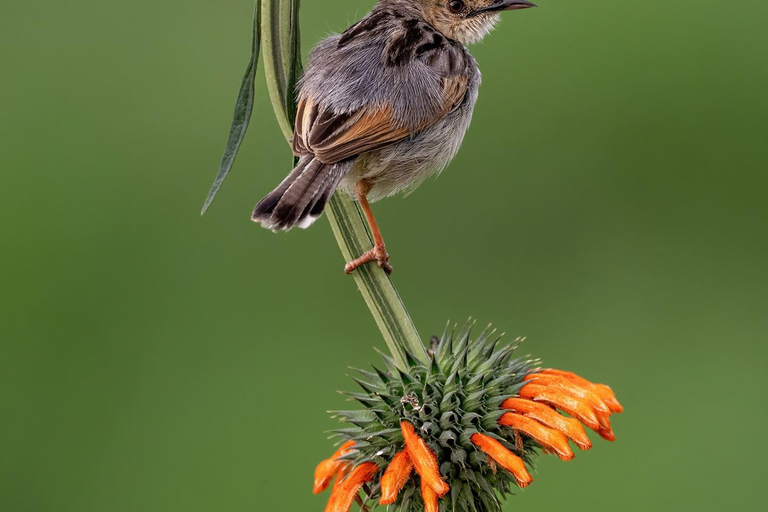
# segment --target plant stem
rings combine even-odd
[[[426,364],[427,354],[407,310],[391,280],[381,268],[372,264],[367,264],[358,268],[353,274],[356,284],[371,312],[397,365],[405,370],[407,366],[403,347]],[[341,251],[346,261],[350,261],[372,247],[373,243],[366,228],[361,212],[356,202],[342,192],[336,192],[326,208],[326,214]]]
[[[298,31],[294,29],[292,14],[294,10],[298,14],[300,0],[256,0],[261,2],[261,33],[264,58],[264,64],[268,90],[276,118],[283,134],[289,141],[292,136],[293,118],[290,105],[293,105],[295,78],[291,81],[292,76],[297,68],[295,62],[300,60],[299,52],[290,50],[295,47],[298,40]]]
[[[298,49],[299,33],[298,15],[300,0],[262,0],[262,45],[264,50],[265,70],[270,97],[281,129],[288,140],[292,137],[292,120],[295,115],[295,82],[302,64]],[[424,363],[428,363],[428,356],[408,312],[392,282],[383,270],[376,265],[366,264],[356,270],[353,276],[396,363],[403,370],[407,369],[406,350]],[[336,191],[326,208],[326,213],[339,246],[346,261],[350,261],[371,248],[373,244],[358,206],[346,193]]]

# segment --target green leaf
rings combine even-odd
[[[254,7],[252,47],[251,57],[242,82],[236,104],[229,136],[219,170],[203,205],[201,215],[205,213],[228,174],[234,162],[247,130],[252,113],[255,93],[254,84],[258,62],[260,47],[260,6],[257,0]]]
[[[330,417],[337,418],[344,422],[348,422],[356,424],[359,423],[369,423],[376,420],[376,416],[371,412],[367,410],[348,410],[344,411],[332,411],[333,415]]]

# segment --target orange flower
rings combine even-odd
[[[379,502],[380,505],[387,505],[395,503],[397,496],[409,478],[414,466],[408,454],[407,450],[403,450],[395,455],[393,459],[390,463],[381,479],[381,498]],[[422,482],[426,481],[422,478]],[[422,494],[424,493],[422,486]]]
[[[560,375],[555,375],[540,373],[528,375],[524,379],[524,381],[530,381],[540,385],[546,386],[552,389],[557,389],[569,394],[574,397],[582,400],[589,404],[596,412],[601,413],[610,414],[610,410],[598,394],[589,387],[581,386],[570,380]]]
[[[545,449],[549,449],[555,452],[559,458],[566,461],[574,458],[574,454],[569,445],[566,436],[562,433],[556,430],[548,428],[535,420],[518,414],[510,413],[505,413],[499,420],[499,424],[510,427],[527,435],[542,445]]]
[[[440,497],[444,496],[450,489],[449,485],[443,480],[440,474],[437,459],[434,453],[420,437],[415,432],[413,425],[406,421],[401,421],[401,429],[408,454],[418,474],[437,494]]]
[[[462,355],[467,347],[460,345],[459,363],[468,365],[461,377],[452,369],[450,377],[429,367],[414,367],[415,376],[400,374],[401,382],[394,384],[397,377],[378,370],[374,373],[366,372],[364,377],[374,382],[360,381],[367,395],[351,394],[370,410],[363,414],[353,411],[338,411],[338,417],[355,425],[343,431],[346,435],[366,442],[347,442],[330,457],[319,464],[315,473],[315,493],[323,490],[336,478],[325,512],[349,512],[354,501],[367,511],[366,500],[376,500],[380,504],[422,508],[411,500],[420,489],[424,512],[440,512],[441,506],[465,512],[475,509],[480,502],[490,512],[502,512],[495,490],[508,495],[512,478],[521,489],[534,482],[525,463],[535,454],[525,451],[535,446],[564,460],[575,458],[569,439],[585,451],[592,447],[583,426],[590,427],[607,440],[615,440],[610,421],[612,413],[623,410],[608,386],[592,383],[574,374],[557,370],[537,370],[518,362],[506,378],[512,378],[510,385],[520,385],[518,396],[501,395],[497,385],[478,390],[488,368],[476,362],[484,359],[476,350],[472,358]],[[426,411],[429,418],[439,417],[439,421],[422,419],[406,420],[402,417],[405,402],[414,411]],[[475,467],[476,453],[491,466],[491,470]],[[426,381],[420,396],[411,384],[417,380]],[[395,454],[388,463],[378,464],[385,452]],[[387,389],[387,398],[369,390],[377,387]],[[459,477],[461,481],[446,480],[441,473]],[[402,436],[402,443],[396,438],[398,425]],[[472,453],[472,464],[466,464],[468,453]],[[421,437],[421,432],[429,432],[429,437]],[[452,490],[450,500],[443,497]],[[389,409],[392,415],[380,414]],[[412,478],[414,470],[420,478]]]
[[[619,412],[624,410],[608,386],[595,384],[571,372],[551,369],[547,369],[540,372],[527,375],[523,380],[529,382],[520,390],[520,397],[547,403],[570,414],[607,440],[614,442],[615,438],[609,419],[612,412]]]
[[[476,433],[471,436],[471,440],[479,449],[485,453],[501,466],[512,474],[520,487],[527,487],[533,480],[526,468],[522,459],[507,449],[498,441],[484,434]]]
[[[424,508],[425,512],[439,512],[438,499],[438,495],[431,486],[426,483],[427,480],[421,479],[421,491]]]
[[[604,384],[595,384],[571,372],[553,369],[544,369],[540,373],[561,376],[581,386],[591,389],[597,393],[608,406],[611,412],[615,413],[619,413],[623,412],[623,408],[610,387]]]
[[[593,409],[589,405],[567,393],[560,390],[551,388],[540,384],[531,383],[524,386],[519,393],[520,397],[547,403],[566,412],[590,428],[597,430],[601,428],[598,417]]]
[[[326,489],[334,477],[342,466],[344,462],[338,459],[350,451],[354,444],[353,440],[349,440],[342,445],[331,457],[320,462],[316,468],[315,473],[313,493],[318,494]]]
[[[573,441],[583,450],[588,450],[592,447],[591,443],[579,421],[575,419],[566,417],[558,413],[550,407],[544,404],[520,398],[509,398],[502,403],[501,408],[509,410],[536,420],[545,426],[561,432]]]
[[[360,489],[364,483],[371,481],[379,469],[377,465],[371,462],[365,462],[353,468],[346,478],[339,478],[335,484],[329,500],[326,505],[325,512],[349,512],[353,503],[358,495]]]

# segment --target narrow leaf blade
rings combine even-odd
[[[201,215],[206,212],[234,163],[236,156],[243,141],[252,115],[255,93],[254,83],[258,62],[260,47],[260,18],[261,14],[260,3],[256,0],[254,9],[252,54],[241,85],[236,104],[229,136],[219,170],[203,205]]]

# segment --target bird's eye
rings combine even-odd
[[[457,14],[461,13],[464,9],[465,5],[463,1],[459,0],[453,0],[448,3],[448,9],[452,12],[456,14]]]

